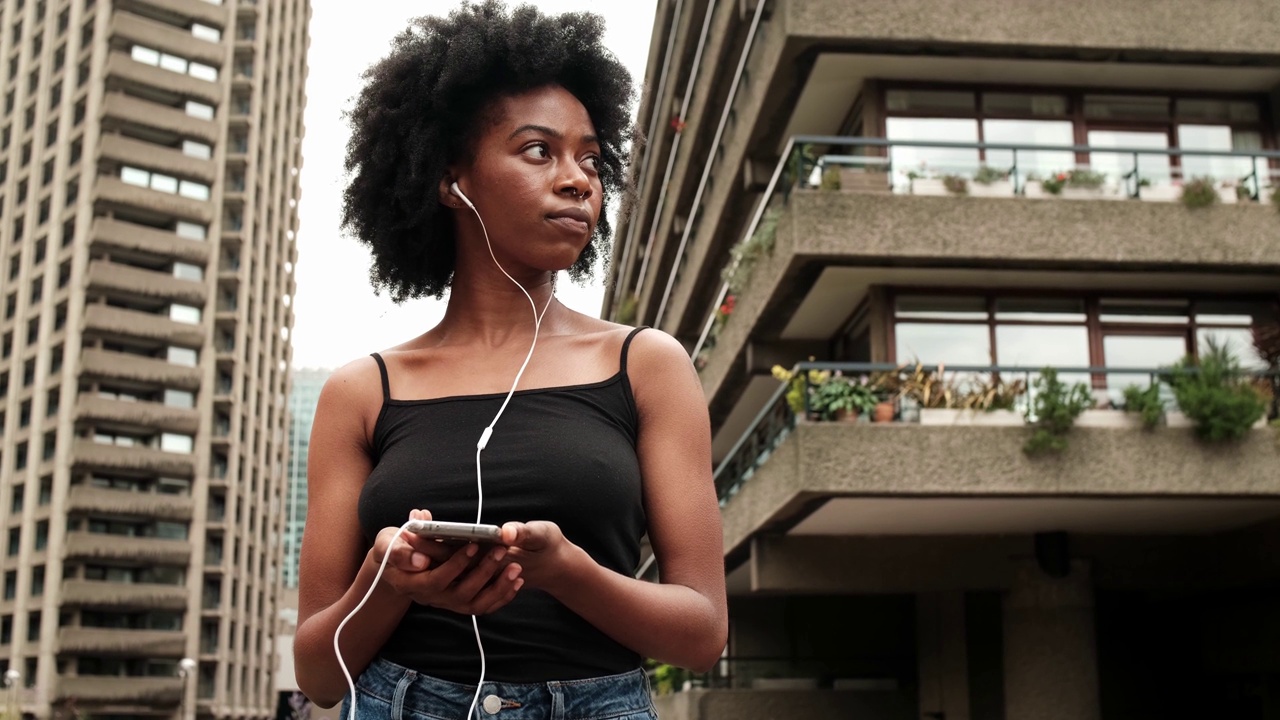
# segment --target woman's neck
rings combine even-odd
[[[496,270],[492,273],[476,274],[455,274],[451,287],[445,315],[434,331],[440,343],[445,345],[478,344],[490,347],[499,347],[514,338],[532,337],[534,329],[534,306],[539,315],[543,315],[543,332],[558,313],[560,307],[553,297],[553,273],[542,273],[540,277],[517,277],[528,296],[509,279]]]

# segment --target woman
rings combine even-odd
[[[320,396],[311,437],[308,519],[301,555],[300,621],[294,646],[299,687],[326,708],[345,698],[347,685],[333,645],[340,622],[340,658],[358,679],[356,708],[374,718],[409,712],[460,718],[477,699],[488,714],[519,708],[519,717],[653,717],[640,662],[643,657],[704,671],[716,662],[727,640],[727,619],[719,513],[710,476],[709,426],[699,381],[681,344],[655,329],[638,331],[574,312],[554,300],[552,279],[560,269],[582,278],[607,250],[609,223],[601,216],[608,194],[623,190],[623,145],[629,135],[630,78],[600,42],[603,24],[592,14],[543,15],[525,6],[510,14],[495,0],[457,10],[446,19],[422,18],[397,38],[390,55],[372,68],[352,113],[343,224],[373,251],[371,279],[397,299],[450,294],[441,323],[397,347],[350,363],[331,376]],[[483,489],[482,522],[503,526],[502,543],[454,548],[396,530],[411,517],[474,522]],[[660,585],[634,580],[641,536],[647,532],[661,569]],[[491,424],[492,434],[481,454],[476,443]]]

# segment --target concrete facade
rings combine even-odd
[[[1220,7],[1191,0],[1068,3],[839,0],[659,1],[639,123],[649,134],[634,156],[638,194],[619,223],[604,316],[668,331],[690,350],[710,411],[729,589],[730,641],[716,669],[655,700],[662,716],[683,720],[844,716],[883,720],[1111,720],[1219,717],[1280,720],[1280,667],[1269,649],[1280,643],[1280,443],[1263,422],[1230,444],[1200,442],[1184,419],[1148,431],[1120,410],[1121,370],[1161,366],[1201,352],[1206,337],[1226,332],[1247,356],[1251,328],[1280,320],[1280,219],[1268,199],[1280,182],[1276,104],[1280,78],[1280,14],[1265,0]],[[927,364],[1085,367],[1095,406],[1070,433],[1067,449],[1045,458],[1023,453],[1030,431],[1018,412],[909,419],[904,404],[893,422],[822,422],[790,410],[769,370],[810,359],[838,363],[910,363],[923,348]],[[1173,152],[1168,178],[1128,175],[1107,148],[1205,149],[1193,136],[1208,126],[1239,156],[1221,160],[1214,207],[1183,207],[1178,194],[1206,163]],[[1007,192],[946,189],[946,178],[976,181],[981,168],[1009,170],[1001,150],[980,143],[1019,145]],[[1073,169],[1101,173],[1107,190],[1060,194],[1021,180],[1065,180]],[[840,187],[817,187],[820,172],[784,152],[805,135],[807,162],[839,168]],[[723,295],[738,256],[752,265]],[[751,237],[755,217],[768,217],[771,230]],[[1027,158],[1057,152],[1046,168]]]
[[[19,675],[10,699],[26,718],[67,717],[72,711],[94,717],[269,718],[276,714],[275,639],[280,584],[292,310],[309,4],[306,0],[120,0],[113,2],[5,0],[0,3],[0,92],[0,244],[5,264],[0,293],[9,306],[0,326],[6,340],[0,368],[0,503],[6,511],[5,593],[0,603],[0,666]]]

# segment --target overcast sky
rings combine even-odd
[[[360,73],[387,53],[392,38],[406,26],[410,18],[426,14],[445,14],[460,4],[455,0],[313,0],[303,149],[302,192],[299,208],[300,222],[294,338],[294,367],[337,367],[361,355],[389,347],[422,333],[442,318],[444,303],[431,300],[411,301],[397,307],[385,294],[376,298],[368,281],[369,254],[363,246],[341,233],[339,226],[344,150],[349,133],[341,115],[361,87]],[[585,10],[601,14],[607,22],[606,44],[631,71],[638,89],[643,81],[656,0],[539,0],[532,3],[548,13]],[[595,284],[583,289],[563,278],[557,285],[557,294],[569,307],[598,316],[603,293],[603,273],[598,272]]]

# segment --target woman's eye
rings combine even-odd
[[[537,144],[531,145],[525,149],[524,153],[540,159],[545,159],[550,157],[549,149],[545,144],[539,143]]]
[[[598,171],[601,165],[601,161],[599,156],[592,155],[587,157],[584,161],[585,163],[589,164],[592,169]]]

